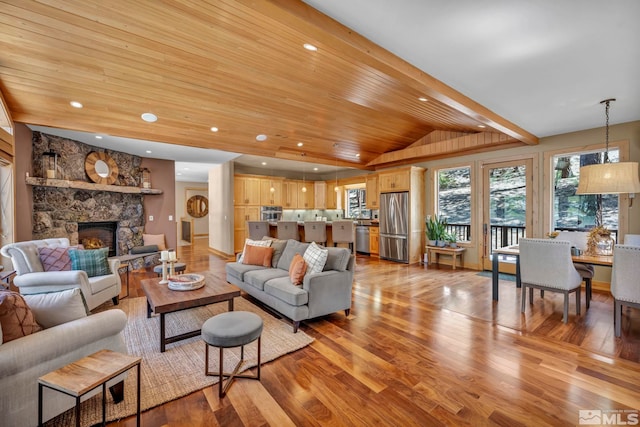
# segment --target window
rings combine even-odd
[[[436,176],[437,180],[436,187],[436,211],[438,215],[447,219],[448,224],[447,231],[456,235],[458,241],[471,241],[471,168],[467,166],[455,168],[443,169],[436,171]]]
[[[371,211],[366,208],[366,188],[359,186],[357,187],[348,187],[345,192],[346,201],[345,205],[346,207],[345,218],[371,218]]]
[[[603,225],[614,233],[614,238],[618,231],[619,199],[617,194],[589,195],[575,195],[579,180],[580,166],[602,163],[604,153],[601,149],[596,151],[558,154],[552,157],[553,184],[552,189],[552,222],[551,229],[556,230],[575,230],[586,231],[597,225]],[[609,158],[611,162],[619,162],[619,150],[615,148],[609,150]]]

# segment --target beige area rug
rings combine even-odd
[[[165,353],[159,352],[159,316],[146,317],[146,298],[122,299],[118,307],[128,314],[128,322],[124,332],[129,354],[142,356],[141,395],[141,410],[146,410],[217,383],[218,377],[204,375],[205,344],[199,336],[167,345]],[[262,365],[281,356],[309,345],[314,340],[302,331],[293,334],[291,324],[277,319],[243,298],[234,298],[234,311],[250,311],[260,315],[264,323],[262,335]],[[198,329],[211,316],[227,311],[227,302],[186,310],[166,315],[167,337]],[[108,391],[107,406],[107,421],[113,421],[135,414],[136,408],[136,369],[131,369],[125,381],[125,400],[115,406]],[[101,393],[82,403],[81,415],[83,427],[101,422]],[[255,341],[245,347],[245,362],[241,372],[256,365],[257,345]],[[62,426],[75,425],[73,411],[70,410],[50,421],[47,426]],[[239,359],[240,348],[225,350],[224,367],[234,368]],[[209,354],[210,359],[209,370],[215,372],[218,368],[218,351],[214,349]]]

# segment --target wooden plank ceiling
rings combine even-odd
[[[0,1],[0,87],[13,119],[17,122],[265,156],[373,169],[457,154],[466,150],[492,150],[516,144],[537,144],[536,137],[301,2],[289,0],[260,1],[242,0],[185,0],[161,1],[99,0]],[[143,112],[152,112],[159,117],[156,123],[146,123],[139,118]],[[311,43],[319,49],[315,53],[304,49],[303,43]],[[68,103],[73,100],[81,102],[85,108],[74,109]],[[256,142],[258,133],[269,136],[265,142]],[[217,133],[210,132],[213,125],[220,129]]]

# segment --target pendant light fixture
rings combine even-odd
[[[333,148],[334,146],[334,150],[336,161],[336,165],[335,172],[336,176],[334,190],[337,194],[339,192],[338,179],[338,158],[337,151],[338,143],[334,143]]]
[[[305,172],[306,168],[303,164],[303,187],[301,189],[302,192],[305,193],[307,192],[307,189],[305,183]],[[304,157],[305,155],[305,153],[300,154]]]
[[[609,113],[610,103],[616,100],[613,98],[601,101],[601,104],[605,104],[606,124],[605,150],[603,163],[584,166],[580,168],[579,184],[577,189],[576,194],[612,194],[629,193],[630,201],[631,205],[634,194],[640,192],[640,182],[638,174],[638,162],[624,162],[610,163],[608,152],[609,144]]]

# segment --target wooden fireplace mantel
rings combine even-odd
[[[103,184],[98,184],[81,181],[76,181],[53,179],[30,177],[26,177],[26,184],[34,186],[54,187],[61,188],[70,188],[97,191],[104,191],[122,193],[157,195],[161,194],[164,192],[159,189],[143,188],[131,186],[123,186]]]

